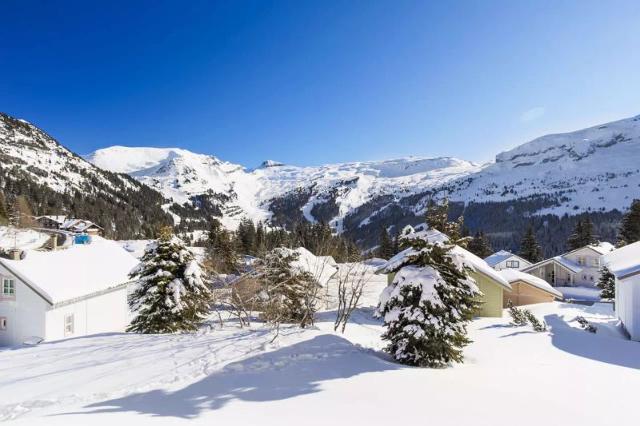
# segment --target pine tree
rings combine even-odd
[[[567,243],[569,250],[574,250],[585,246],[594,243],[595,239],[593,235],[593,225],[591,221],[588,216],[585,220],[578,220],[575,227],[572,235],[568,238]]]
[[[472,240],[468,243],[467,249],[474,254],[484,259],[493,253],[493,251],[489,242],[484,233],[481,231],[476,233]]]
[[[530,225],[522,239],[520,249],[519,256],[533,263],[536,263],[542,260],[542,256],[541,249],[536,240],[535,234],[532,226]]]
[[[127,330],[140,333],[168,333],[186,331],[195,331],[208,314],[211,292],[203,280],[201,269],[193,255],[181,240],[172,234],[171,228],[166,228],[161,231],[159,240],[149,245],[139,264],[129,276],[137,284],[129,297],[129,306],[135,316]]]
[[[274,325],[283,322],[297,322],[302,328],[313,324],[316,307],[316,284],[310,273],[301,271],[292,265],[299,259],[299,253],[287,248],[276,248],[267,253],[264,258],[257,266],[258,274],[263,292],[266,296],[263,312],[263,318]]]
[[[452,245],[431,244],[421,239],[414,239],[409,242],[415,253],[408,256],[397,269],[397,273],[391,285],[383,291],[378,309],[379,314],[384,318],[385,331],[382,338],[390,342],[385,349],[399,362],[410,365],[435,368],[448,366],[451,362],[462,362],[463,358],[462,350],[470,341],[466,334],[466,326],[479,306],[478,298],[480,294],[475,282],[469,275],[460,256],[451,252]]]
[[[393,243],[389,234],[385,227],[381,227],[380,237],[379,242],[379,246],[377,252],[377,256],[384,259],[390,259],[393,255]]]
[[[629,244],[640,241],[640,200],[635,199],[632,203],[627,213],[623,217],[621,225],[618,234],[618,246]]]
[[[600,273],[600,278],[597,285],[601,290],[600,297],[603,299],[615,299],[615,277],[606,266],[602,266]]]
[[[222,228],[217,234],[215,239],[209,247],[207,254],[207,263],[215,273],[224,274],[233,274],[238,272],[239,264],[239,259],[236,250],[236,245],[232,240],[230,232]]]
[[[426,223],[430,229],[435,229],[447,235],[452,243],[462,247],[466,247],[470,239],[463,236],[464,222],[463,216],[460,216],[455,222],[451,222],[448,220],[449,202],[447,198],[445,198],[439,202],[432,200],[429,201],[425,217]]]

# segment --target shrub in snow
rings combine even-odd
[[[443,367],[453,362],[463,362],[462,348],[471,342],[466,336],[466,326],[479,306],[477,298],[480,294],[475,282],[468,274],[466,267],[461,256],[451,252],[452,245],[431,244],[421,239],[412,239],[408,242],[413,248],[412,252],[396,267],[397,273],[392,283],[382,293],[378,310],[384,321],[386,330],[382,337],[389,342],[386,350],[399,362],[410,365],[426,367]]]
[[[528,322],[527,318],[523,310],[518,308],[514,306],[510,299],[508,305],[509,313],[511,317],[511,324],[517,326],[522,326],[527,324]]]
[[[606,299],[610,300],[615,298],[615,277],[605,265],[601,270],[601,275],[597,285],[601,290],[600,296],[602,299]]]
[[[135,287],[129,297],[129,305],[135,316],[127,330],[142,333],[167,333],[185,331],[195,331],[209,312],[209,304],[211,297],[211,292],[203,280],[200,267],[192,254],[182,240],[165,230],[157,241],[148,246],[138,266],[129,275],[135,282]]]
[[[578,316],[577,318],[576,316],[576,321],[578,322],[582,329],[591,333],[595,333],[597,332],[597,328],[582,316]]]
[[[258,266],[258,272],[262,290],[261,294],[263,301],[263,317],[266,321],[276,325],[282,322],[294,322],[299,323],[301,327],[305,327],[313,323],[315,313],[318,287],[311,274],[291,265],[299,259],[299,253],[285,248],[276,248],[267,253]]]
[[[547,328],[546,324],[542,321],[538,320],[532,312],[528,310],[524,310],[524,316],[525,314],[527,320],[532,327],[534,331],[539,332],[543,332],[547,330]]]

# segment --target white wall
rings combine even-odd
[[[615,304],[616,314],[622,322],[624,327],[629,334],[632,340],[640,341],[640,276],[637,275],[623,280],[616,280],[616,289]]]
[[[55,340],[99,333],[114,332],[123,332],[130,321],[130,317],[127,302],[127,288],[122,288],[115,291],[52,309],[46,313],[46,340]],[[65,334],[65,319],[66,315],[73,315],[74,328],[73,333]]]
[[[566,255],[564,257],[581,266],[582,270],[581,272],[576,274],[575,279],[575,285],[592,286],[596,285],[600,277],[601,255],[588,248],[583,248],[581,249]],[[584,264],[580,263],[581,258],[584,262]]]
[[[46,301],[13,275],[0,264],[0,277],[4,276],[14,279],[16,291],[15,300],[0,299],[0,317],[7,317],[7,330],[0,330],[0,346],[13,346],[21,344],[27,339],[34,336],[44,338],[45,336],[45,313],[50,305]]]

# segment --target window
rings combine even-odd
[[[518,268],[520,267],[519,262],[518,260],[510,260],[506,262],[507,269],[508,268]]]
[[[600,259],[598,258],[594,258],[593,261],[593,266],[599,267],[600,265]]]
[[[11,297],[15,296],[15,282],[13,279],[9,278],[3,278],[2,281],[2,295]]]
[[[7,329],[7,318],[5,317],[0,317],[0,331],[3,331]]]
[[[66,314],[64,318],[64,334],[65,336],[72,335],[74,332],[74,314]]]
[[[581,265],[585,265],[585,258],[581,256],[579,257],[578,258],[578,264]]]

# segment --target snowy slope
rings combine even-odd
[[[427,198],[434,194],[447,195],[454,201],[477,202],[516,200],[542,196],[547,198],[545,206],[536,212],[560,214],[594,211],[624,210],[640,193],[640,116],[573,132],[544,136],[497,155],[495,162],[483,165],[448,157],[438,158],[411,157],[384,161],[357,162],[309,167],[298,167],[267,160],[257,169],[250,170],[208,155],[196,154],[180,148],[129,148],[116,146],[99,150],[85,158],[104,169],[127,173],[182,204],[196,195],[213,193],[222,212],[224,225],[234,228],[242,217],[246,216],[256,221],[276,218],[276,223],[288,220],[327,221],[340,232],[345,230],[344,220],[349,216],[360,218],[356,224],[351,221],[349,226],[379,228],[376,216],[388,208],[402,204],[402,209],[418,215],[422,214]]]
[[[497,155],[494,163],[453,187],[451,199],[465,201],[475,200],[492,201],[503,201],[543,194],[550,195],[559,200],[558,204],[543,211],[558,214],[586,211],[606,211],[616,208],[621,210],[627,208],[633,198],[637,198],[640,193],[640,116],[629,118],[569,133],[547,135]]]
[[[94,189],[91,183],[92,179],[97,179],[110,188],[118,186],[136,190],[136,186],[129,179],[116,175],[114,183],[105,177],[104,172],[67,149],[46,133],[26,121],[13,118],[0,112],[0,158],[4,169],[18,169],[33,181],[44,185],[58,192],[63,192],[74,188],[83,191]]]
[[[441,184],[480,169],[478,165],[453,158],[408,158],[375,162],[359,162],[309,167],[290,166],[270,160],[266,161],[257,169],[247,171],[242,166],[220,160],[212,156],[194,153],[178,148],[132,148],[116,146],[99,150],[85,157],[91,162],[104,169],[127,173],[179,203],[187,202],[191,197],[209,192],[227,196],[231,199],[221,201],[226,225],[232,228],[243,215],[256,220],[267,220],[270,216],[269,203],[273,200],[297,190],[307,190],[311,193],[301,209],[305,218],[312,222],[317,220],[311,212],[314,206],[333,198],[338,206],[338,213],[332,218],[335,226],[339,229],[341,218],[373,197],[382,194],[393,194],[397,196],[407,196],[425,188]]]

